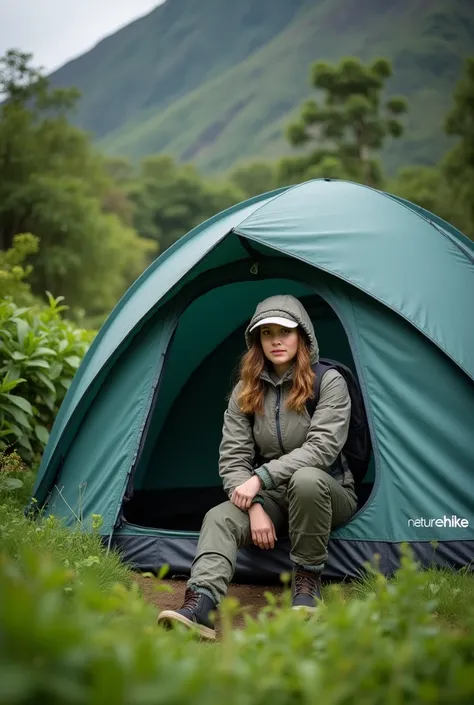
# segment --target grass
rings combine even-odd
[[[192,633],[183,629],[167,631],[154,623],[153,609],[141,599],[136,589],[127,590],[118,585],[106,596],[88,580],[80,581],[70,588],[68,572],[31,551],[22,556],[21,566],[0,556],[0,701],[20,705],[38,702],[55,705],[111,702],[146,705],[161,703],[249,705],[311,705],[316,696],[328,705],[362,702],[366,705],[436,703],[473,703],[474,693],[472,675],[474,631],[447,629],[433,619],[434,599],[421,602],[414,598],[427,582],[405,551],[396,587],[377,577],[373,592],[363,599],[337,600],[321,608],[313,618],[270,604],[255,619],[247,618],[245,629],[232,629],[233,617],[238,609],[231,600],[222,606],[222,638],[218,644],[206,646],[198,641]],[[474,628],[472,604],[466,618]]]
[[[71,575],[75,578],[85,575],[103,591],[109,591],[117,582],[127,587],[133,583],[132,571],[121,561],[119,554],[114,551],[107,552],[98,533],[78,523],[73,529],[66,528],[58,519],[52,516],[43,516],[35,521],[25,518],[23,508],[31,494],[34,478],[34,472],[27,470],[20,473],[9,473],[8,478],[21,479],[23,486],[14,490],[8,490],[0,484],[0,546],[3,554],[18,561],[25,548],[34,555],[44,555],[65,568],[71,570]]]
[[[0,505],[0,542],[3,552],[16,559],[20,556],[24,546],[34,553],[47,555],[64,567],[73,571],[77,577],[85,572],[100,590],[107,591],[117,582],[130,587],[132,581],[132,573],[120,559],[118,553],[114,551],[106,552],[99,535],[85,530],[79,524],[74,530],[62,526],[60,521],[51,516],[32,521],[25,519],[22,511],[10,505]]]
[[[442,625],[448,628],[463,628],[465,624],[465,617],[470,607],[474,602],[474,573],[472,568],[466,567],[458,571],[453,571],[446,568],[433,568],[423,571],[426,579],[423,589],[418,592],[416,598],[419,604],[435,598],[437,599],[436,616]],[[376,576],[369,574],[364,578],[343,586],[342,590],[346,600],[366,598],[374,594],[377,581]],[[331,590],[326,588],[326,599],[331,602]],[[396,586],[398,581],[397,575],[388,582]]]
[[[22,470],[16,473],[10,473],[8,477],[21,478],[23,485],[13,491],[7,490],[0,484],[0,544],[3,553],[15,560],[21,559],[25,548],[34,555],[45,555],[64,568],[69,569],[76,579],[85,576],[102,592],[110,591],[117,583],[129,588],[134,583],[134,574],[121,560],[119,554],[114,551],[107,552],[97,532],[100,524],[100,517],[92,518],[96,531],[79,523],[72,529],[64,527],[58,519],[52,516],[44,516],[33,522],[25,518],[23,508],[31,494],[35,472]],[[442,626],[451,629],[464,629],[466,613],[474,603],[474,572],[467,567],[458,571],[434,567],[424,571],[424,580],[415,597],[420,606],[431,600],[436,599],[436,616]],[[328,606],[342,601],[348,603],[353,601],[372,599],[379,589],[381,576],[370,569],[364,577],[358,580],[323,586],[323,597]],[[399,578],[398,572],[387,584],[397,589]],[[277,599],[278,604],[289,604],[288,591],[282,597]],[[275,597],[269,596],[269,605],[275,604]]]

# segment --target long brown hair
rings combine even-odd
[[[242,358],[240,366],[240,380],[244,383],[238,398],[239,407],[243,413],[263,413],[264,407],[264,384],[260,377],[264,369],[266,360],[258,332],[251,347]],[[311,358],[309,342],[305,333],[298,327],[299,342],[293,374],[292,387],[287,402],[287,408],[302,413],[304,410],[306,401],[314,396],[315,373],[311,368]]]

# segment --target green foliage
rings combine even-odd
[[[423,586],[412,598],[419,603],[418,607],[422,609],[425,603],[435,597],[437,602],[435,614],[437,619],[442,625],[461,629],[465,627],[465,618],[470,609],[470,605],[474,604],[474,579],[473,564],[456,571],[447,568],[441,568],[434,566],[425,570]],[[369,572],[359,580],[354,581],[345,586],[344,595],[345,599],[350,600],[354,598],[364,598],[373,596],[377,589],[378,576],[376,572]],[[396,585],[403,576],[396,574],[389,582]]]
[[[0,450],[14,445],[23,458],[30,462],[44,449],[56,414],[75,373],[94,336],[93,332],[76,328],[70,321],[62,319],[61,314],[67,307],[59,304],[63,297],[53,298],[48,292],[48,306],[20,307],[7,298],[0,303]]]
[[[458,137],[458,142],[452,150],[442,160],[441,165],[445,178],[450,187],[452,201],[453,223],[474,239],[474,122],[473,118],[474,110],[474,57],[470,57],[465,63],[463,75],[456,85],[453,97],[453,105],[447,116],[445,125],[447,133]]]
[[[208,218],[243,199],[245,195],[235,186],[216,183],[203,179],[192,165],[177,165],[171,157],[163,156],[152,156],[141,162],[138,176],[130,184],[128,191],[129,197],[134,206],[133,222],[137,232],[142,236],[157,242],[161,251],[173,244],[177,239]]]
[[[474,200],[472,195],[474,191],[474,126],[472,118],[474,107],[474,57],[466,61],[463,75],[456,85],[453,97],[453,104],[446,117],[446,129],[448,133],[459,138],[457,144],[447,153],[436,167],[408,167],[401,169],[388,186],[388,190],[409,200],[435,213],[457,227],[465,234],[474,239]]]
[[[370,155],[382,149],[386,137],[399,138],[403,132],[403,124],[396,118],[407,110],[406,99],[391,97],[382,108],[381,96],[387,80],[393,74],[389,60],[379,58],[366,66],[358,59],[346,58],[337,67],[321,62],[314,63],[311,70],[311,82],[314,88],[324,91],[324,101],[322,105],[312,99],[306,101],[302,108],[299,120],[290,124],[287,129],[287,136],[292,146],[297,147],[310,143],[316,145],[302,158],[293,159],[289,157],[281,161],[279,169],[279,181],[284,182],[295,182],[319,176],[336,176],[373,185],[380,185],[381,177],[379,166]]]
[[[34,270],[30,277],[33,293],[42,296],[46,290],[65,295],[77,316],[83,309],[94,315],[109,311],[131,282],[143,271],[150,256],[151,245],[140,238],[127,224],[127,214],[130,222],[130,210],[105,169],[101,155],[92,149],[89,136],[68,122],[67,115],[77,100],[78,94],[75,89],[54,89],[45,77],[30,65],[31,55],[9,51],[0,61],[0,91],[7,97],[0,107],[0,250],[10,250],[18,233],[33,233],[39,240],[39,249],[32,259]]]
[[[75,105],[80,94],[76,88],[60,89],[51,89],[48,79],[37,69],[33,68],[30,62],[33,55],[9,49],[0,61],[1,68],[0,75],[0,94],[6,101],[6,109],[9,110],[19,106],[21,109],[27,101],[37,110],[45,110],[55,114],[63,114],[71,109]]]
[[[435,167],[417,167],[414,166],[401,169],[388,185],[388,190],[408,200],[421,206],[445,219],[450,220],[451,215],[448,204],[448,196],[447,185],[439,168]]]
[[[13,504],[13,506],[21,505],[25,506],[31,495],[34,477],[34,473],[27,469],[20,456],[16,452],[8,453],[0,451],[0,504]]]
[[[29,283],[25,281],[30,275],[33,269],[30,264],[26,265],[25,260],[29,256],[38,252],[38,239],[28,233],[15,235],[11,247],[5,251],[0,250],[0,299],[7,297],[12,297],[18,304],[27,304],[31,303],[33,299]]]
[[[126,586],[131,584],[131,572],[122,562],[118,553],[114,551],[107,551],[99,534],[103,521],[100,515],[93,514],[88,521],[78,521],[72,529],[66,528],[58,518],[46,515],[39,510],[34,521],[25,517],[24,508],[28,503],[30,510],[35,504],[35,500],[31,500],[32,492],[36,474],[26,466],[20,456],[15,452],[0,452],[0,543],[3,555],[20,562],[21,569],[25,570],[23,559],[25,550],[54,561],[66,570],[68,582],[67,592],[71,592],[77,585],[85,579],[92,581],[97,590],[108,591],[117,581]]]
[[[474,654],[473,612],[471,603],[465,615],[465,629],[445,630],[437,623],[434,613],[437,608],[436,594],[421,602],[416,596],[426,590],[426,577],[406,554],[395,584],[388,583],[381,575],[374,580],[374,592],[364,599],[336,600],[322,608],[318,616],[310,620],[271,599],[257,620],[248,619],[244,630],[231,631],[231,618],[237,609],[233,600],[227,600],[222,609],[223,643],[207,647],[183,630],[168,632],[155,625],[155,612],[143,602],[135,585],[130,591],[118,585],[108,592],[100,592],[85,571],[78,581],[68,569],[31,551],[21,552],[21,564],[4,557],[0,564],[0,699],[9,705],[35,702],[60,703],[91,703],[112,702],[140,705],[164,703],[293,704],[314,703],[315,695],[329,705],[362,701],[368,705],[384,703],[388,696],[392,703],[470,703],[474,696],[472,673]]]
[[[96,528],[78,522],[73,529],[64,527],[59,519],[53,516],[41,516],[34,521],[25,518],[19,506],[19,498],[24,496],[24,492],[14,495],[16,502],[0,490],[0,537],[3,554],[19,562],[24,571],[23,558],[26,550],[53,560],[64,569],[69,592],[83,580],[91,580],[98,590],[107,591],[118,581],[127,586],[131,583],[130,571],[121,561],[118,553],[106,550]]]
[[[277,188],[276,170],[273,164],[266,162],[250,162],[238,165],[229,173],[229,180],[238,187],[247,198],[259,195]]]

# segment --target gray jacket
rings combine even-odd
[[[281,379],[277,377],[270,366],[260,375],[265,384],[264,415],[256,414],[252,423],[249,417],[239,409],[237,400],[242,383],[238,383],[233,390],[224,417],[222,437],[219,452],[219,473],[222,479],[224,488],[229,497],[234,489],[254,474],[258,474],[262,481],[263,488],[278,499],[285,493],[287,484],[293,472],[302,467],[317,467],[328,472],[345,487],[354,488],[354,480],[342,455],[342,466],[335,462],[346,442],[350,420],[351,402],[346,382],[336,370],[330,370],[325,373],[320,385],[320,399],[311,419],[306,409],[301,413],[286,409],[286,400],[291,390],[293,368],[289,369]],[[319,348],[312,323],[302,304],[293,296],[284,295],[270,297],[259,304],[245,334],[248,348],[253,343],[249,328],[263,318],[273,315],[290,315],[303,329],[310,339],[312,364],[319,360]],[[257,456],[262,460],[256,467]]]

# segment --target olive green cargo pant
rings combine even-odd
[[[291,546],[290,559],[297,564],[322,570],[327,559],[327,548],[331,530],[350,519],[357,509],[357,498],[353,490],[345,488],[325,471],[315,468],[304,468],[297,470],[292,476],[280,503],[264,491],[260,493],[264,498],[264,509],[274,524],[277,537],[289,535]],[[234,574],[238,549],[252,544],[249,514],[228,501],[211,509],[204,519],[188,586],[203,589],[211,593],[217,603],[224,597]]]

